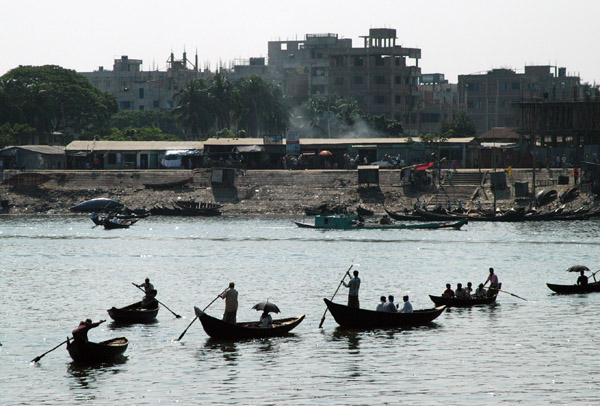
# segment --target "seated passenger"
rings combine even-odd
[[[580,275],[577,280],[577,285],[587,285],[588,283],[588,277],[584,275],[584,270],[580,270]]]
[[[391,220],[390,219],[387,215],[383,215],[379,222],[382,225],[388,225],[392,224]]]
[[[465,289],[462,288],[462,284],[458,282],[457,287],[455,294],[456,298],[463,299],[468,299],[469,297],[469,296]]]
[[[265,311],[261,314],[260,319],[260,323],[259,327],[268,328],[272,327],[272,318],[270,314],[267,312]]]
[[[386,297],[385,296],[381,296],[380,301],[376,309],[376,311],[381,311],[381,312],[385,311],[386,305],[387,305],[386,301]]]
[[[413,312],[413,308],[410,302],[409,301],[409,297],[410,296],[407,295],[403,296],[403,298],[404,303],[403,308],[398,312],[403,313],[411,313]]]
[[[398,311],[398,309],[395,303],[394,302],[394,297],[393,295],[389,295],[388,298],[388,302],[385,307],[385,311],[394,313]]]
[[[475,296],[481,298],[486,297],[486,290],[484,287],[483,283],[480,283],[478,287],[475,292]]]
[[[468,282],[466,287],[465,290],[469,296],[470,297],[473,293],[472,283],[470,282]]]
[[[442,295],[442,297],[449,298],[451,298],[455,296],[455,292],[451,289],[451,285],[450,284],[446,284],[446,289]]]

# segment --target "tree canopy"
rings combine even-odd
[[[72,70],[53,65],[43,66],[21,66],[11,70],[0,78],[0,125],[5,123],[18,124],[25,124],[42,134],[47,134],[57,131],[70,135],[77,135],[86,130],[96,130],[103,127],[109,119],[118,109],[116,99],[113,95],[101,91],[92,85],[86,78]]]
[[[471,117],[467,115],[464,111],[460,111],[454,120],[442,120],[439,125],[438,130],[438,134],[446,134],[446,138],[453,137],[474,137],[477,133],[477,128],[475,123]]]

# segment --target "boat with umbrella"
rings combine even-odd
[[[273,337],[286,335],[304,320],[305,315],[273,320],[271,327],[260,327],[261,322],[247,322],[229,323],[213,317],[207,314],[197,307],[194,307],[195,314],[201,322],[205,331],[211,338],[218,339],[228,339],[232,340],[243,339]],[[256,304],[253,309],[275,313],[279,313],[279,308],[274,304],[268,301]]]
[[[548,288],[554,292],[558,294],[574,294],[585,293],[600,292],[600,282],[596,280],[595,276],[600,270],[592,273],[592,276],[595,282],[589,283],[578,284],[568,285],[564,285],[547,283]],[[591,271],[587,266],[581,265],[575,265],[568,268],[566,272],[582,273],[591,272]]]

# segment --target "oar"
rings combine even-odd
[[[183,337],[192,324],[195,322],[198,317],[196,316],[189,324],[186,328],[177,339],[176,341],[180,341]],[[207,305],[203,310],[203,312],[207,310],[214,302],[226,292],[229,288],[227,288]]]
[[[340,282],[331,299],[332,302],[339,289],[343,283],[346,276],[347,274],[348,276],[350,271],[354,265],[353,263],[348,269],[343,276],[342,280]],[[321,321],[318,327],[321,329],[324,322],[328,308],[326,308],[321,320]]]
[[[36,363],[43,357],[47,354],[55,350],[64,344],[67,343],[68,339],[67,339],[50,350],[33,359],[31,362],[32,363]]]
[[[525,301],[526,301],[528,300],[524,298],[510,292],[500,289],[499,290],[499,291],[506,293],[512,296],[516,297]]]
[[[155,298],[156,301],[168,310],[177,318],[181,318],[182,316],[179,315],[174,312],[169,308],[161,302],[159,301]],[[136,284],[132,282],[132,284],[138,288],[139,289],[145,292],[144,289],[143,289]]]

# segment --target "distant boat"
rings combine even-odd
[[[109,315],[115,322],[128,323],[147,323],[155,320],[159,310],[158,302],[156,302],[156,307],[148,308],[143,307],[141,301],[122,308],[117,308],[113,307],[107,311]]]
[[[165,189],[183,187],[193,183],[193,177],[188,178],[175,181],[160,183],[146,183],[142,184],[147,188],[156,189]]]
[[[600,292],[600,282],[592,282],[594,283],[589,283],[585,285],[565,285],[553,284],[547,283],[548,288],[556,293],[561,294],[579,294],[596,292]]]
[[[112,199],[106,198],[96,198],[78,204],[70,208],[71,211],[78,212],[108,211],[116,209],[123,207],[123,204],[119,202]]]
[[[485,305],[492,304],[496,302],[497,295],[492,296],[488,297],[472,297],[467,299],[463,298],[449,297],[437,296],[429,295],[430,299],[433,301],[436,306],[444,305],[448,307],[471,307],[477,305]]]
[[[461,219],[455,222],[438,222],[428,223],[400,224],[394,223],[386,224],[359,222],[358,216],[352,215],[332,215],[328,216],[316,215],[314,224],[299,222],[294,222],[297,226],[302,228],[325,229],[340,229],[344,230],[357,229],[361,230],[368,229],[380,229],[384,230],[391,229],[440,229],[444,228],[459,229],[468,223],[468,219]]]

